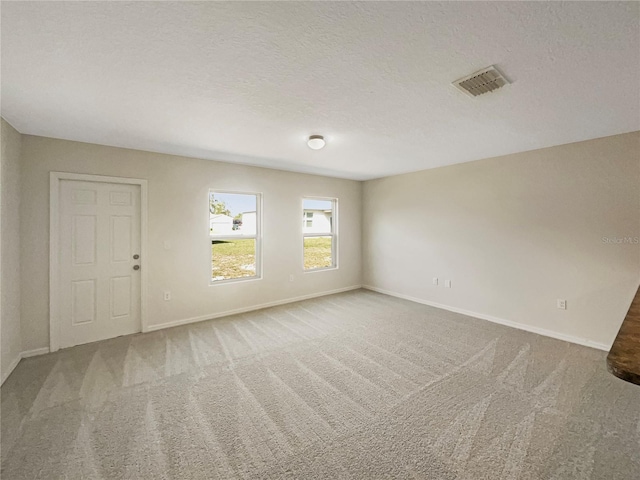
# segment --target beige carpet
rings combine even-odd
[[[640,389],[606,374],[605,353],[363,290],[147,334],[124,337],[23,360],[2,388],[2,479],[231,479],[235,478],[294,479],[378,478],[451,479],[587,479],[640,479]]]

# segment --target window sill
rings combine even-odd
[[[244,277],[231,279],[219,280],[210,280],[209,285],[210,286],[228,285],[229,284],[245,282],[250,282],[262,280],[264,278],[261,276],[255,276],[251,277]]]
[[[309,269],[305,269],[303,273],[312,273],[329,271],[333,270],[337,270],[340,268],[337,266],[331,266],[333,267],[328,267]]]

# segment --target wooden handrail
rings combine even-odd
[[[640,385],[640,287],[639,287],[611,349],[607,357],[607,366],[609,371],[616,376],[626,381]]]

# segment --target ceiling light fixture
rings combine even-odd
[[[309,148],[316,150],[322,149],[325,145],[325,141],[323,136],[321,135],[311,135],[308,140],[307,144],[308,144]]]

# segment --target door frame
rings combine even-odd
[[[147,237],[148,207],[147,196],[147,180],[143,179],[72,173],[68,172],[52,172],[50,174],[50,215],[49,248],[49,305],[50,351],[54,352],[60,349],[60,328],[59,307],[60,290],[59,276],[60,272],[59,259],[59,217],[60,211],[59,198],[60,182],[64,180],[135,185],[140,186],[140,228],[140,263],[141,267],[140,304],[140,326],[142,332],[148,332],[147,305],[148,286]]]

